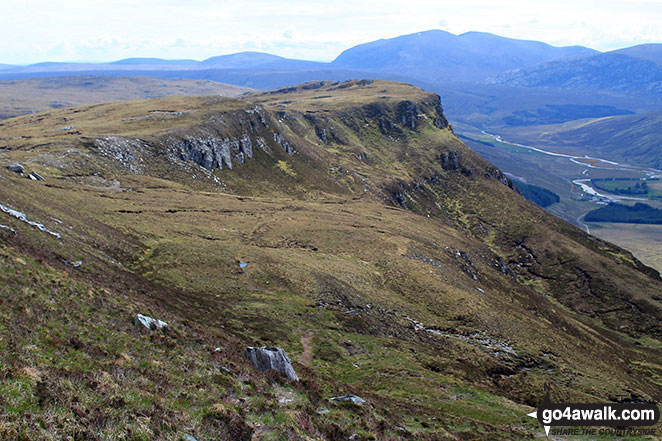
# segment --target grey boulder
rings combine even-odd
[[[134,325],[138,326],[142,326],[150,330],[155,329],[159,330],[169,325],[166,322],[147,316],[138,313],[134,319]]]
[[[9,166],[7,166],[7,169],[16,173],[23,173],[24,171],[24,167],[21,165],[17,163]]]
[[[251,361],[255,369],[261,372],[265,372],[270,370],[274,370],[286,374],[291,380],[298,381],[298,377],[293,368],[291,361],[283,349],[276,347],[248,347],[245,351],[245,357]]]
[[[350,401],[354,404],[357,405],[361,405],[365,403],[365,400],[358,396],[351,394],[349,395],[334,397],[330,398],[331,401],[338,402],[338,403]]]

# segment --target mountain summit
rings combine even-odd
[[[581,46],[563,47],[555,47],[541,42],[506,38],[492,34],[479,32],[468,32],[458,36],[442,30],[432,30],[359,45],[342,52],[333,62],[334,65],[349,68],[396,73],[422,79],[443,80],[478,80],[499,72],[535,65],[552,59],[588,55],[598,52]]]

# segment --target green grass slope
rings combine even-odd
[[[37,182],[4,169],[0,173],[0,202],[61,235],[60,239],[1,212],[3,317],[0,338],[4,389],[0,427],[9,438],[181,439],[186,432],[200,439],[349,439],[379,440],[544,439],[542,428],[525,414],[539,404],[549,381],[555,401],[659,400],[662,396],[660,277],[622,249],[587,235],[526,201],[501,172],[469,150],[453,133],[444,116],[437,96],[401,83],[352,81],[343,83],[310,83],[242,98],[177,97],[59,110],[2,121],[1,164],[19,162],[46,179]],[[293,383],[280,376],[258,374],[240,356],[245,345],[277,345],[287,350],[302,381]],[[172,324],[166,333],[140,333],[131,323],[133,314],[145,311]],[[352,392],[368,400],[364,406],[337,406],[328,397]],[[63,261],[84,263],[75,269]]]

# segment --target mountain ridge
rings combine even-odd
[[[519,55],[512,58],[509,62],[498,65],[500,70],[506,70],[514,66],[523,67],[535,64],[549,59],[596,52],[597,51],[579,46],[562,47],[558,48],[541,42],[502,37],[484,32],[467,32],[457,36],[448,32],[439,30],[431,30],[359,45],[344,51],[330,63],[291,59],[261,52],[248,51],[210,57],[202,61],[188,60],[168,60],[156,58],[131,58],[103,63],[87,63],[47,62],[37,63],[26,66],[15,66],[7,68],[14,72],[45,72],[49,70],[108,70],[120,68],[146,69],[148,67],[158,67],[172,69],[195,70],[213,68],[236,69],[247,69],[261,66],[273,69],[292,68],[355,68],[373,70],[378,66],[366,64],[368,58],[363,54],[352,56],[351,53],[375,46],[408,44],[412,47],[421,46],[417,51],[430,52],[430,43],[441,45],[435,51],[440,54],[449,54],[456,58],[454,66],[436,66],[448,69],[469,61],[480,55],[489,57],[494,65],[499,58],[507,57],[509,52],[519,51]],[[402,74],[402,60],[392,60],[388,62],[391,68],[398,65]],[[409,60],[409,70],[422,60]],[[472,61],[472,69],[476,70],[478,64]],[[354,57],[356,61],[348,63],[349,57]],[[492,67],[488,72],[493,72],[496,67]],[[489,45],[489,49],[480,48]],[[449,45],[445,50],[442,45]],[[426,39],[434,41],[421,41]]]
[[[624,92],[649,93],[658,96],[662,91],[662,45],[643,45],[589,56],[566,59],[554,60],[534,66],[503,73],[487,82],[490,83],[524,87],[534,87],[580,89],[594,89]]]
[[[86,433],[117,433],[173,440],[187,432],[204,439],[287,435],[293,439],[453,439],[514,440],[545,437],[538,422],[526,416],[543,398],[550,382],[554,400],[594,401],[657,400],[662,393],[657,377],[662,311],[659,274],[638,262],[627,251],[588,235],[525,201],[499,169],[476,155],[455,136],[444,115],[439,96],[402,83],[358,79],[344,82],[318,81],[240,97],[172,97],[53,110],[0,121],[5,139],[0,149],[1,165],[19,163],[45,180],[32,180],[3,167],[0,171],[0,203],[60,234],[59,239],[3,211],[0,254],[3,322],[0,344],[18,348],[0,352],[6,387],[24,392],[9,396],[15,413],[0,416],[4,436]],[[300,381],[295,383],[276,373],[259,374],[241,355],[246,346],[278,346],[290,355]],[[139,331],[130,323],[137,312],[169,322],[169,331]],[[90,408],[90,419],[52,420],[51,409],[67,412]],[[332,397],[357,394],[365,404],[336,404]],[[28,411],[39,424],[26,425],[24,415]],[[30,289],[13,289],[28,280]]]

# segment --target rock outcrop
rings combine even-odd
[[[453,152],[444,153],[439,156],[439,160],[444,170],[456,170],[460,168],[459,159],[457,153]]]
[[[192,137],[176,140],[168,140],[167,143],[170,149],[176,154],[178,158],[184,161],[190,160],[208,170],[217,169],[223,169],[223,165],[229,169],[233,169],[233,159],[239,163],[243,163],[248,159],[253,157],[253,144],[248,134],[244,133],[240,138],[218,137],[211,136],[205,137]],[[258,142],[258,146],[264,143]]]
[[[258,371],[263,372],[274,370],[283,373],[292,380],[297,381],[299,379],[293,368],[291,361],[283,349],[276,347],[248,347],[245,351],[245,357],[251,361],[253,365]]]

